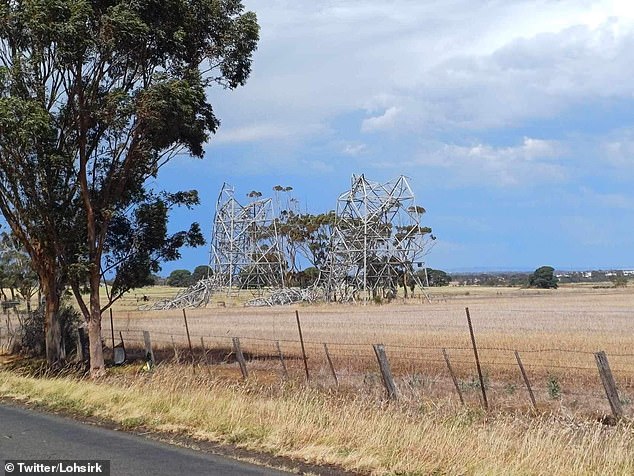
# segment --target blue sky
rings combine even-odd
[[[452,270],[479,269],[533,269],[546,263],[560,269],[634,268],[634,4],[624,1],[408,1],[368,1],[244,0],[246,7],[258,14],[262,37],[254,59],[252,76],[246,86],[235,91],[209,90],[209,97],[223,126],[207,145],[205,160],[179,157],[162,171],[157,184],[171,190],[197,188],[203,203],[192,212],[174,214],[173,228],[197,220],[209,236],[216,198],[223,181],[233,184],[239,197],[255,189],[268,195],[274,185],[292,186],[303,208],[316,212],[335,209],[337,195],[349,187],[351,173],[363,173],[374,181],[388,180],[402,174],[408,176],[418,202],[428,210],[425,219],[439,240],[427,259],[431,267]],[[163,273],[208,262],[208,248],[185,251],[181,262],[165,264]]]

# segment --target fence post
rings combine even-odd
[[[113,323],[113,312],[111,307],[109,310],[109,312],[111,328],[112,347],[114,350],[115,344],[114,328]]]
[[[333,363],[330,356],[328,348],[326,343],[323,343],[323,345],[326,356],[333,378],[334,379],[337,386],[339,385],[339,383]]]
[[[296,318],[299,334],[301,346],[304,365],[306,377],[306,380],[309,381],[309,373],[306,354],[304,344],[301,327],[299,315],[298,311],[297,310],[295,311],[296,317]]]
[[[125,353],[125,345],[124,340],[122,335],[122,331],[119,331],[120,343],[121,346]]]
[[[155,358],[152,347],[151,343],[151,339],[149,331],[144,330],[143,333],[145,349],[146,361],[150,363],[150,368],[154,367],[155,363]]]
[[[527,375],[520,357],[519,353],[516,349],[514,352],[520,371],[528,392],[534,410],[537,411],[537,406],[533,391],[531,386]]]
[[[469,308],[467,307],[465,308],[472,344],[474,352],[477,370],[480,383],[483,400],[483,404],[486,411],[489,407],[486,392],[484,381],[479,359],[473,328],[470,315]]]
[[[614,379],[611,371],[606,353],[603,350],[594,354],[601,379],[603,385],[614,417],[619,418],[623,416],[623,411]]]
[[[382,376],[384,384],[388,394],[388,398],[392,400],[396,400],[398,398],[396,385],[395,385],[387,356],[385,352],[384,344],[373,344],[374,351],[376,355]]]
[[[241,349],[239,337],[232,337],[233,345],[233,349],[240,367],[241,372],[244,379],[248,379],[248,372],[245,359]]]
[[[195,376],[196,371],[195,364],[195,358],[191,341],[185,309],[184,308],[182,309],[186,330],[186,331],[188,342],[192,364],[192,369]]]
[[[275,341],[275,343],[281,365],[284,378],[288,378],[288,372],[285,361],[284,360],[283,354],[280,347],[279,341]]]
[[[443,356],[454,385],[456,391],[459,397],[460,402],[463,406],[464,404],[464,400],[456,377],[453,371],[446,349],[442,349]]]

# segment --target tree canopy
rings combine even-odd
[[[183,269],[172,270],[166,281],[167,286],[182,287],[189,287],[192,283],[192,274],[189,270]]]
[[[558,281],[554,274],[554,268],[550,266],[541,266],[532,273],[529,278],[529,286],[538,288],[547,289],[556,289],[558,286]]]
[[[101,350],[101,307],[99,289],[104,267],[117,274],[112,291],[116,292],[146,281],[161,260],[177,258],[180,246],[201,244],[202,238],[196,225],[170,236],[166,231],[167,212],[172,206],[197,204],[195,191],[166,195],[148,185],[148,179],[156,177],[163,166],[181,152],[202,158],[204,144],[220,125],[207,96],[207,89],[216,85],[229,90],[245,84],[251,70],[252,54],[258,42],[259,29],[254,12],[245,12],[240,0],[143,0],[132,2],[113,0],[17,0],[0,4],[0,209],[13,232],[30,255],[47,299],[47,355],[51,361],[59,358],[60,333],[55,317],[62,288],[69,283],[88,322],[92,370],[103,370]],[[115,240],[136,239],[129,254]],[[79,291],[84,284],[90,290],[90,301],[84,302]]]

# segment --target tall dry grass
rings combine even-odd
[[[185,367],[160,365],[153,374],[114,374],[100,381],[88,381],[71,378],[34,378],[0,370],[0,395],[40,403],[49,407],[68,410],[113,421],[126,428],[143,427],[164,431],[185,433],[196,438],[220,442],[317,463],[335,464],[347,469],[375,474],[500,474],[617,475],[634,474],[634,427],[628,422],[610,428],[592,421],[549,415],[532,417],[519,413],[486,414],[472,407],[458,408],[449,400],[405,399],[398,403],[386,404],[378,395],[344,392],[328,392],[291,383],[267,384],[253,380],[247,383],[228,383],[223,379],[202,377],[192,378]]]
[[[626,403],[634,400],[634,293],[633,289],[593,289],[586,286],[572,286],[554,290],[465,287],[445,288],[432,296],[432,304],[417,299],[385,305],[329,305],[265,308],[212,307],[187,311],[196,353],[200,355],[200,337],[204,338],[205,346],[222,361],[231,351],[231,337],[239,336],[245,352],[251,357],[270,360],[248,364],[258,370],[274,375],[280,366],[273,359],[276,353],[273,341],[278,340],[292,370],[301,373],[300,350],[294,310],[299,309],[311,371],[329,379],[322,343],[327,342],[336,367],[343,380],[351,383],[369,378],[376,372],[376,362],[371,344],[384,343],[394,371],[402,379],[418,375],[441,382],[440,395],[452,392],[440,348],[447,348],[459,380],[469,384],[473,381],[475,370],[464,308],[470,308],[484,371],[502,398],[494,399],[507,406],[507,393],[522,393],[522,385],[513,350],[519,351],[540,400],[549,399],[547,382],[557,378],[569,402],[590,412],[607,410],[593,354],[600,349],[607,352],[613,372]],[[132,344],[142,342],[142,330],[150,330],[154,344],[170,352],[172,339],[179,346],[186,349],[187,342],[181,310],[146,312],[115,312],[114,326]],[[109,323],[104,321],[104,335],[109,336]],[[626,405],[626,412],[634,412],[632,405]]]

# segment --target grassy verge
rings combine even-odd
[[[152,374],[115,373],[97,382],[70,377],[54,378],[37,378],[0,369],[0,395],[107,420],[128,428],[142,427],[167,432],[185,433],[196,438],[224,443],[316,463],[330,463],[352,470],[377,474],[634,474],[634,427],[630,422],[608,427],[595,422],[567,419],[562,416],[486,415],[474,408],[459,409],[448,402],[406,402],[388,405],[371,397],[308,388],[290,383],[270,385],[255,382],[232,384],[221,379],[201,377],[193,379],[187,369],[176,366],[161,366]]]

